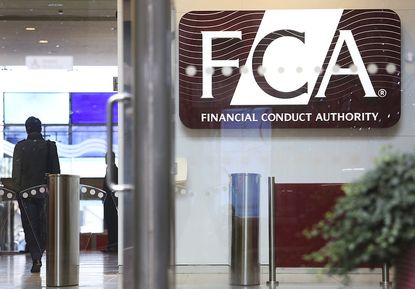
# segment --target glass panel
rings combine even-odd
[[[68,144],[69,134],[69,126],[57,126],[43,125],[43,134],[44,138],[66,144]],[[16,144],[17,142],[27,138],[27,135],[25,127],[20,125],[21,126],[11,125],[6,125],[4,129],[4,139],[13,144]]]
[[[46,125],[48,126],[44,126],[43,133],[43,134],[45,138],[46,139],[61,143],[62,144],[69,144],[70,136],[69,130],[69,126],[54,126]]]
[[[106,105],[107,101],[110,96],[114,95],[114,93],[71,93],[71,99],[72,113],[71,118],[73,124],[106,124]],[[118,105],[114,105],[113,118],[114,123],[118,123]]]
[[[298,285],[298,278],[320,271],[310,268],[324,265],[303,261],[304,254],[322,245],[322,239],[310,240],[303,235],[304,229],[322,218],[343,192],[342,184],[354,182],[376,166],[375,160],[384,155],[384,148],[390,146],[395,150],[413,153],[415,142],[413,93],[414,89],[414,2],[396,1],[384,5],[378,1],[262,1],[256,2],[243,0],[241,4],[230,1],[215,2],[207,6],[196,2],[176,1],[178,30],[178,96],[176,100],[178,111],[175,128],[176,142],[176,258],[179,272],[190,272],[189,265],[216,265],[214,269],[222,274],[221,285],[247,285],[241,278],[243,265],[248,265],[245,276],[252,276],[261,288],[269,277],[265,264],[269,263],[268,225],[269,187],[274,189],[276,211],[274,217],[277,280],[309,288],[310,282]],[[382,270],[378,267],[368,275],[371,286],[378,286]],[[351,276],[355,286],[364,286],[358,276],[368,268],[360,268]],[[251,175],[260,175],[259,186],[252,185]],[[321,280],[312,286],[327,287],[327,280]],[[275,185],[268,186],[269,177],[275,177]],[[257,203],[259,197],[259,212],[252,209]],[[200,274],[209,279],[207,269]],[[195,280],[188,286],[197,286],[199,280]],[[305,102],[298,97],[311,96]],[[236,181],[234,176],[241,176],[242,181]],[[371,233],[362,231],[362,238]],[[388,206],[390,201],[378,200]],[[258,278],[258,265],[261,270]]]
[[[65,124],[69,123],[69,93],[59,93],[47,92],[37,93],[33,92],[29,93],[7,92],[4,95],[4,122],[7,124],[24,124],[26,120],[29,116],[34,116],[40,118],[43,124]],[[30,107],[30,110],[21,109],[23,107]]]
[[[10,201],[2,196],[0,198],[0,252],[8,252],[13,251],[15,252],[20,251],[24,251],[25,243],[24,233],[22,228],[20,215],[20,211],[16,200]]]
[[[26,139],[27,135],[26,130],[24,126],[5,126],[4,129],[4,139],[13,144],[15,144],[20,141],[24,139]]]
[[[47,138],[57,142],[62,174],[71,174],[90,177],[101,188],[106,167],[104,158],[105,148],[105,102],[108,97],[115,93],[113,79],[118,76],[117,57],[117,0],[56,1],[1,1],[0,30],[0,120],[1,125],[0,132],[1,180],[5,187],[11,187],[12,156],[16,142],[26,138],[24,123],[29,115],[37,116],[42,122],[42,134]],[[81,229],[82,234],[86,234],[87,244],[81,243],[81,248],[90,251],[95,251],[95,258],[89,259],[88,264],[93,266],[94,276],[90,285],[97,288],[105,288],[103,261],[111,264],[104,269],[116,273],[118,269],[117,254],[105,256],[97,252],[107,246],[107,235],[103,225],[103,201],[84,201],[82,207],[83,225]],[[13,262],[5,264],[1,255],[0,262],[8,276],[29,274],[31,263],[30,257],[19,266],[9,266]],[[1,278],[7,288],[21,287],[26,288],[33,286],[33,280],[18,280]],[[16,242],[23,241],[22,226],[15,222],[20,235],[16,237]],[[85,265],[82,252],[80,264],[81,280]],[[42,277],[34,282],[40,288],[45,281]],[[44,253],[42,272],[46,270],[46,259]],[[78,93],[72,104],[71,93]],[[114,132],[114,139],[117,144],[118,133]],[[6,224],[2,221],[1,228],[5,228]],[[0,247],[4,246],[0,236]],[[89,126],[81,128],[78,124]],[[18,248],[24,247],[21,242]],[[0,213],[4,217],[2,209]]]
[[[80,233],[103,233],[104,229],[103,218],[103,205],[102,201],[85,200],[81,200],[80,207]]]
[[[82,151],[82,157],[104,157],[106,150],[106,126],[72,126],[72,144],[77,147],[79,151]],[[114,133],[113,134],[114,145],[117,146],[118,142],[118,128],[115,126],[113,129]]]
[[[76,125],[72,126],[72,143],[75,144],[79,144],[86,140],[95,139],[105,141],[106,137],[106,127],[104,126],[74,126]],[[114,140],[114,144],[118,143],[117,139],[118,133],[118,127],[116,126],[113,128],[114,132],[113,138]]]

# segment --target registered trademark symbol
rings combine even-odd
[[[384,97],[388,94],[387,93],[386,89],[380,89],[378,92],[378,96],[380,97]]]

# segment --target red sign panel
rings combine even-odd
[[[304,234],[304,230],[309,230],[315,225],[322,220],[327,212],[332,210],[338,198],[344,195],[341,188],[343,184],[323,184],[319,183],[311,184],[274,184],[275,192],[275,210],[274,223],[276,260],[274,260],[277,267],[321,267],[325,264],[305,260],[304,256],[316,251],[325,245],[325,240],[319,236],[319,238],[307,239]]]
[[[317,128],[390,127],[400,119],[401,35],[400,20],[396,13],[390,10],[367,10],[315,9],[308,10],[226,11],[199,11],[187,13],[181,18],[179,28],[179,67],[180,119],[188,128]]]

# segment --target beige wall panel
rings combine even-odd
[[[358,8],[363,9],[374,8],[397,9],[415,9],[415,0],[399,0],[395,1],[391,0],[342,0],[332,1],[328,0],[324,1],[307,0],[299,1],[262,0],[258,0],[254,1],[250,0],[215,0],[209,1],[175,0],[176,12],[186,12],[194,10],[235,10],[278,9],[301,8],[322,8],[326,9],[331,8],[352,8],[356,9]]]
[[[175,0],[175,6],[176,12],[180,13],[186,12],[194,10],[242,10],[242,0],[213,0],[203,1],[199,0],[195,1],[196,0]]]
[[[387,0],[346,0],[328,1],[330,0],[322,1],[305,0],[301,1],[284,1],[266,0],[256,1],[246,0],[242,0],[243,4],[243,9],[260,9],[303,8],[322,8],[326,9],[331,8],[345,8],[363,9],[374,8],[397,9],[410,9],[415,7],[415,1],[411,0],[403,0],[399,1]]]

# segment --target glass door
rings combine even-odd
[[[81,176],[80,207],[80,232],[81,268],[85,263],[100,264],[99,274],[104,271],[102,264],[109,263],[105,270],[112,273],[118,272],[117,254],[109,255],[104,252],[109,244],[108,238],[109,228],[107,222],[118,224],[116,213],[108,221],[104,203],[104,178],[106,171],[105,155],[106,151],[106,103],[109,97],[117,93],[118,64],[117,31],[117,0],[57,1],[20,1],[2,1],[0,5],[0,152],[1,181],[3,185],[0,204],[2,220],[8,220],[1,225],[0,257],[7,251],[11,251],[16,258],[25,256],[17,253],[25,251],[25,239],[21,215],[24,211],[17,208],[16,198],[20,192],[16,192],[11,179],[12,174],[13,152],[16,144],[27,137],[25,122],[29,116],[35,116],[42,121],[41,132],[43,138],[56,142],[62,174],[72,174]],[[117,163],[119,157],[117,108],[114,108],[114,150]],[[26,275],[25,260],[20,267],[4,266],[8,271],[20,275]],[[94,287],[98,288],[103,287],[104,276],[95,280],[81,275],[81,283],[96,282]],[[5,281],[7,287],[15,287],[26,280],[16,280]],[[45,283],[44,273],[46,263],[44,260],[39,282]],[[118,196],[113,197],[112,211],[117,211]],[[13,192],[9,200],[7,188]],[[85,256],[96,256],[85,261]],[[18,282],[14,284],[6,282]]]
[[[120,183],[113,185],[114,189],[120,191],[123,197],[123,211],[122,215],[124,227],[123,262],[123,288],[168,288],[172,283],[174,263],[174,201],[172,176],[174,168],[172,164],[173,152],[173,125],[172,108],[173,98],[171,61],[173,42],[171,23],[172,15],[170,1],[122,1],[122,44],[120,93],[109,100],[109,110],[117,101],[122,108],[121,118],[122,142],[120,147],[121,157],[121,174]],[[111,124],[107,127],[111,130]]]

